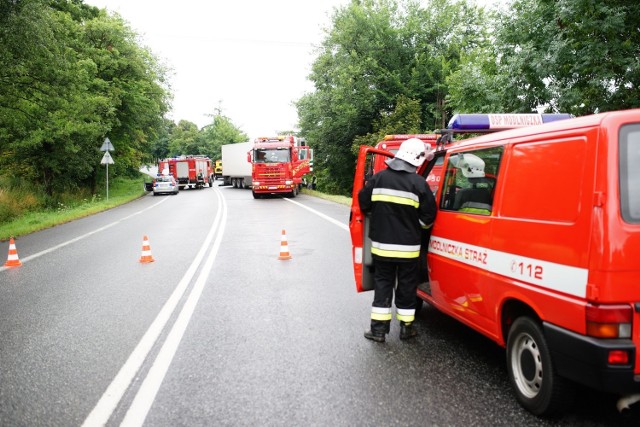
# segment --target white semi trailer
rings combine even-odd
[[[241,143],[226,144],[221,146],[222,154],[222,171],[223,185],[231,185],[235,188],[250,188],[252,184],[252,164],[247,160],[248,153],[253,147],[253,142],[243,142]]]

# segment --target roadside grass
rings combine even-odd
[[[27,200],[27,207],[19,206],[25,212],[4,222],[0,216],[0,241],[8,240],[12,237],[18,237],[84,217],[127,203],[142,196],[147,193],[143,189],[142,178],[122,178],[118,177],[109,182],[109,199],[106,200],[104,189],[96,195],[83,197],[82,195],[64,195],[56,207],[44,208],[37,207],[36,196],[27,193],[23,190],[19,191],[3,190],[0,194],[0,213],[11,208],[17,209],[18,207],[8,205],[19,203],[15,200]]]
[[[327,200],[347,206],[351,206],[352,198],[340,195],[334,195],[322,193],[318,191],[305,188],[301,188],[301,193],[309,195]]]

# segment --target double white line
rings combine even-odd
[[[215,240],[204,265],[188,297],[158,354],[127,412],[121,426],[141,426],[144,422],[191,318],[211,270],[219,248],[226,224],[227,210],[226,202],[218,189],[214,186],[219,202],[219,208],[210,230],[196,257],[172,294],[140,341],[82,425],[87,427],[102,426],[107,423],[155,344],[192,280],[215,236]]]

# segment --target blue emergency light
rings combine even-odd
[[[571,114],[562,113],[560,114],[457,114],[452,117],[447,128],[456,131],[478,131],[482,132],[503,130],[531,126],[562,120],[573,118]]]

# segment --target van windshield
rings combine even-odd
[[[620,130],[619,141],[620,198],[622,218],[629,223],[640,223],[640,124],[623,125]]]

